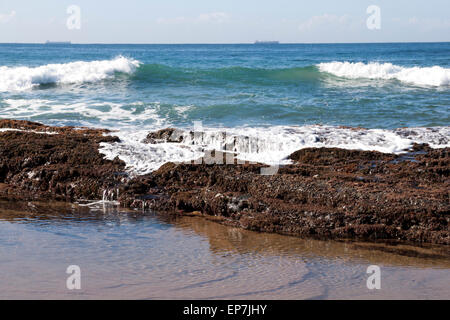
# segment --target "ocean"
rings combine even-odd
[[[225,142],[233,142],[233,149],[242,159],[270,163],[283,163],[290,153],[305,147],[336,147],[401,153],[415,142],[426,143],[437,148],[450,146],[450,43],[386,43],[382,44],[312,44],[156,45],[0,44],[0,118],[29,120],[51,125],[89,126],[112,129],[121,139],[120,143],[102,145],[102,151],[108,159],[117,156],[127,162],[129,171],[138,174],[151,172],[166,162],[193,159],[209,148],[224,149]],[[184,145],[170,144],[149,145],[142,142],[148,132],[168,127],[178,128],[188,136],[191,130],[202,130],[201,138],[185,139]]]

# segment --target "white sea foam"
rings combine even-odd
[[[320,71],[329,73],[339,77],[354,79],[361,78],[372,79],[397,80],[406,83],[423,86],[446,86],[450,85],[450,69],[438,66],[428,67],[405,67],[394,65],[390,63],[381,63],[373,62],[366,64],[360,62],[356,63],[346,62],[332,62],[328,63],[321,63],[317,65]]]
[[[95,82],[103,80],[112,77],[115,72],[133,73],[140,64],[139,61],[120,56],[111,60],[93,61],[80,61],[62,64],[50,64],[37,67],[14,67],[0,66],[0,92],[13,91],[19,91],[26,90],[38,85],[55,83],[60,84],[76,83]]]
[[[420,128],[409,128],[392,130],[374,129],[357,129],[315,125],[310,126],[294,127],[277,126],[268,128],[245,128],[221,129],[206,128],[193,135],[190,130],[183,130],[179,132],[183,138],[183,143],[170,143],[148,144],[143,142],[149,131],[147,130],[133,131],[122,130],[113,134],[119,136],[121,143],[102,143],[100,151],[108,160],[118,157],[127,164],[127,170],[133,175],[150,173],[168,162],[182,162],[194,160],[204,155],[206,150],[224,150],[236,152],[238,159],[269,164],[287,164],[291,162],[286,158],[292,153],[300,149],[310,147],[336,147],[346,149],[371,150],[387,153],[401,153],[411,147],[413,143],[429,143],[431,147],[437,148],[450,147],[450,127]],[[232,147],[226,149],[227,144]]]
[[[92,119],[96,119],[100,122],[108,123],[112,121],[118,123],[122,126],[132,125],[140,121],[151,121],[155,127],[160,127],[169,125],[168,121],[158,114],[160,110],[160,102],[148,103],[137,101],[125,104],[106,102],[82,102],[63,104],[57,101],[46,100],[42,99],[4,99],[5,105],[0,108],[0,117],[7,118],[13,118],[30,119],[34,117],[44,117],[51,119],[55,117],[59,118],[61,115],[76,114],[81,118]],[[85,125],[91,125],[88,121]],[[84,123],[81,119],[80,123]]]

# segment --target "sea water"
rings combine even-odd
[[[271,163],[284,163],[289,154],[303,147],[336,147],[400,153],[415,143],[429,143],[433,148],[450,146],[450,43],[388,43],[383,44],[300,44],[172,45],[78,45],[0,44],[0,117],[35,121],[47,124],[101,127],[117,130],[122,142],[102,145],[102,151],[108,159],[117,156],[127,162],[129,171],[139,174],[151,172],[168,161],[182,161],[196,158],[206,149],[224,146],[223,133],[239,144],[233,149],[242,159]],[[197,121],[205,134],[201,141],[185,139],[184,145],[164,144],[149,146],[141,142],[150,131],[170,127],[184,130],[187,137]],[[360,127],[368,129],[356,131],[346,127]]]

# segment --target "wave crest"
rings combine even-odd
[[[19,91],[26,90],[38,85],[55,83],[60,84],[96,82],[112,77],[117,72],[132,74],[140,64],[139,61],[120,56],[111,60],[93,61],[88,62],[84,61],[80,61],[62,64],[52,64],[36,67],[14,67],[0,66],[0,92],[11,91]]]
[[[346,62],[331,62],[329,63],[320,63],[317,66],[321,72],[326,72],[336,76],[354,79],[360,78],[375,79],[381,79],[390,80],[394,79],[399,81],[416,85],[431,86],[445,86],[450,85],[450,69],[438,66],[428,67],[403,67],[395,65],[391,63],[381,63],[373,62],[366,64],[360,62],[356,63]]]

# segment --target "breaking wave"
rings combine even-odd
[[[184,83],[200,85],[205,84],[213,84],[222,85],[234,82],[266,86],[275,83],[284,83],[313,82],[323,79],[330,75],[350,79],[369,79],[398,80],[404,83],[425,86],[450,86],[450,69],[438,66],[428,67],[404,67],[386,63],[371,62],[367,64],[347,62],[332,62],[300,67],[282,68],[254,68],[237,66],[211,69],[174,67],[160,64],[142,64],[139,60],[119,56],[111,60],[91,61],[80,61],[61,64],[52,64],[36,67],[16,67],[0,66],[0,92],[27,90],[40,85],[51,84],[70,84],[93,83],[112,78],[117,73],[127,74],[132,81],[151,83]]]
[[[14,67],[0,66],[0,92],[11,91],[20,91],[30,89],[36,86],[47,84],[66,84],[77,83],[96,82],[113,77],[116,72],[125,73],[129,74],[133,73],[140,64],[139,61],[120,56],[111,60],[93,61],[88,62],[84,61],[80,61],[61,64],[52,64],[36,67]]]
[[[405,83],[423,86],[446,86],[450,85],[450,69],[438,66],[426,67],[405,67],[399,66],[389,63],[381,63],[373,62],[366,64],[360,62],[356,63],[346,62],[332,62],[328,63],[321,63],[317,65],[320,71],[329,73],[339,77],[354,79],[362,78],[371,79],[398,80]]]

